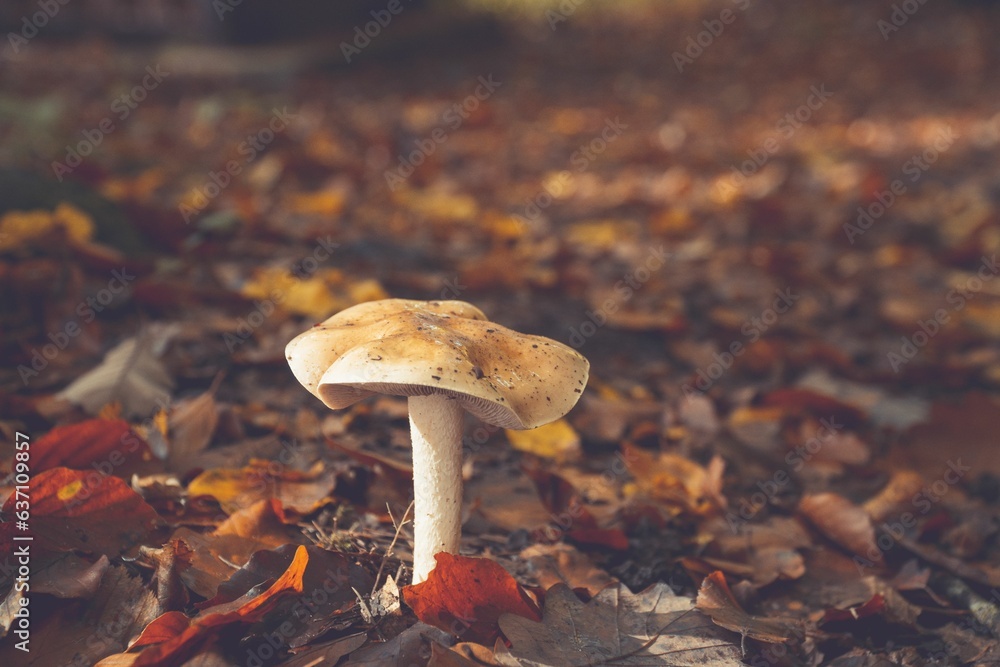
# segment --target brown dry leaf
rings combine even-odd
[[[219,421],[219,414],[212,390],[210,390],[193,399],[182,401],[172,407],[169,417],[168,428],[170,436],[167,457],[167,464],[170,470],[182,474],[192,467],[198,454],[208,446]]]
[[[972,392],[953,400],[934,402],[929,420],[910,429],[901,440],[901,444],[889,456],[902,467],[913,468],[927,480],[940,480],[954,465],[962,474],[962,480],[967,483],[972,476],[988,472],[1000,476],[1000,458],[996,454],[996,435],[1000,430],[1000,401],[984,393]]]
[[[558,584],[546,592],[542,622],[536,622],[516,615],[505,615],[500,618],[500,627],[510,643],[509,648],[498,642],[495,651],[497,664],[515,667],[547,667],[553,665],[653,665],[735,667],[741,665],[739,646],[728,633],[715,627],[708,618],[694,609],[691,600],[675,595],[667,584],[660,583],[634,595],[621,584],[604,589],[585,605],[565,584]]]
[[[777,456],[780,452],[780,431],[785,412],[783,408],[776,406],[769,407],[740,407],[729,414],[727,421],[727,428],[731,434],[753,451],[773,456]]]
[[[206,495],[214,497],[226,511],[232,513],[264,499],[277,498],[285,508],[304,514],[314,511],[326,502],[336,485],[336,474],[318,461],[308,473],[293,470],[273,461],[254,459],[243,469],[217,468],[207,470],[191,481],[187,489],[191,496]]]
[[[445,631],[419,621],[388,641],[375,643],[351,653],[343,667],[420,667],[426,665],[431,644],[449,644],[453,641]]]
[[[584,589],[591,595],[610,585],[618,582],[604,570],[599,568],[584,554],[571,545],[559,543],[550,545],[542,544],[532,545],[521,551],[519,557],[528,564],[528,573],[533,576],[543,589],[547,589],[558,583],[563,583],[574,589]]]
[[[718,571],[712,573],[702,581],[697,597],[696,608],[710,616],[713,622],[720,626],[749,637],[769,643],[784,643],[796,635],[794,622],[789,619],[766,618],[750,615],[739,605],[728,586],[722,573]]]
[[[341,658],[351,654],[362,646],[368,640],[367,633],[362,632],[346,636],[332,641],[315,644],[295,654],[295,656],[281,663],[281,667],[317,667],[321,665],[336,665]]]
[[[680,455],[669,453],[654,454],[625,443],[622,448],[624,457],[629,470],[635,479],[639,491],[656,500],[685,509],[696,514],[706,515],[725,509],[727,503],[721,493],[721,483],[724,466],[721,457],[715,456],[706,468]]]
[[[277,548],[290,543],[302,541],[300,536],[297,540],[285,525],[285,515],[277,499],[259,501],[248,508],[236,512],[224,521],[211,533],[202,533],[183,527],[176,530],[165,548],[183,548],[185,552],[185,566],[180,572],[180,580],[192,590],[203,597],[210,598],[216,594],[219,585],[231,577],[238,568],[244,566],[257,551]]]
[[[127,643],[160,613],[155,597],[148,589],[142,578],[130,576],[125,567],[113,566],[105,570],[98,588],[93,597],[85,600],[62,602],[51,616],[31,616],[30,653],[14,649],[14,643],[9,640],[0,645],[0,664],[30,667],[51,667],[55,665],[91,665],[104,657],[125,649]],[[42,610],[32,598],[31,610],[34,614]]]
[[[862,506],[875,523],[881,522],[907,506],[911,506],[912,500],[922,489],[924,482],[920,475],[912,470],[904,469],[894,471],[884,487],[874,496],[865,501]]]
[[[454,650],[446,648],[436,643],[431,643],[431,655],[426,667],[481,667],[482,663],[473,661],[460,653]]]
[[[799,506],[799,512],[808,519],[824,535],[859,558],[882,563],[882,552],[877,546],[874,526],[867,512],[840,495],[833,493],[821,493],[802,497]]]

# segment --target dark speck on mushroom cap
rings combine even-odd
[[[391,299],[357,305],[336,315],[292,340],[286,350],[294,374],[302,384],[331,408],[344,408],[372,394],[419,395],[439,393],[455,397],[466,409],[483,420],[507,428],[532,428],[561,417],[576,403],[589,375],[589,362],[575,350],[549,339],[519,333],[488,321],[480,310],[462,301],[418,301]]]

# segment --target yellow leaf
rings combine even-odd
[[[334,313],[361,302],[388,298],[387,294],[377,281],[369,279],[351,283],[338,269],[321,269],[304,279],[297,278],[284,269],[273,267],[257,270],[241,289],[241,295],[251,299],[271,299],[286,311],[319,319],[323,319]]]
[[[569,460],[578,456],[580,452],[580,438],[566,420],[560,419],[549,424],[530,430],[506,430],[508,440],[515,449],[541,457],[561,461]]]
[[[290,197],[289,206],[293,212],[306,215],[336,216],[343,210],[345,198],[343,193],[333,190],[321,190],[316,192],[295,194]]]
[[[88,215],[70,204],[60,203],[53,213],[41,210],[23,211],[9,211],[0,218],[0,250],[16,248],[24,243],[41,237],[57,228],[61,228],[70,240],[80,243],[90,241],[94,232],[94,224]]]

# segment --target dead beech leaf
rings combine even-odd
[[[31,466],[35,473],[60,466],[80,470],[99,469],[102,473],[128,477],[142,463],[152,459],[152,454],[147,443],[133,431],[126,421],[119,419],[92,419],[54,428],[31,445]]]
[[[503,614],[512,614],[539,620],[541,616],[535,604],[507,571],[497,563],[485,558],[469,558],[440,552],[435,557],[437,564],[425,582],[404,587],[402,591],[405,603],[412,608],[420,620],[469,641],[491,644],[498,635],[497,619]]]
[[[563,462],[579,458],[580,454],[580,437],[565,419],[558,420],[531,430],[505,430],[507,437],[513,448],[543,458]]]
[[[557,584],[547,591],[541,623],[508,613],[500,617],[500,627],[510,643],[509,648],[498,642],[495,650],[496,661],[501,665],[516,667],[546,667],[552,665],[655,665],[729,667],[741,666],[739,646],[728,633],[714,626],[708,618],[696,610],[689,599],[675,595],[666,584],[660,583],[634,595],[621,584],[606,588],[585,605],[565,584]]]
[[[284,507],[303,514],[313,511],[325,502],[336,485],[336,474],[319,462],[308,472],[293,470],[273,461],[254,459],[243,469],[217,468],[207,470],[191,481],[188,487],[189,495],[206,495],[214,497],[227,512],[235,512],[263,499],[278,498]]]
[[[212,391],[207,391],[195,398],[177,403],[172,409],[169,416],[168,429],[170,435],[167,456],[167,464],[170,470],[183,473],[193,466],[196,456],[208,446],[218,423],[219,413]]]
[[[833,493],[821,493],[802,497],[799,506],[799,512],[809,520],[825,536],[858,557],[881,562],[883,554],[877,545],[874,526],[867,512],[840,495]]]
[[[144,540],[160,521],[155,511],[124,481],[115,477],[104,477],[94,471],[76,471],[65,468],[54,468],[34,476],[29,483],[27,492],[32,501],[30,528],[38,547],[58,551],[79,550],[85,552],[116,556],[126,549]],[[8,555],[13,548],[11,538],[15,533],[15,505],[17,498],[15,493],[6,500],[1,514],[7,519],[0,522],[0,559]]]
[[[101,364],[78,378],[63,390],[58,396],[83,407],[89,414],[98,414],[105,405],[112,403],[120,403],[124,415],[142,417],[149,415],[158,407],[169,401],[173,381],[154,350],[155,342],[150,335],[140,338],[129,338],[108,352]]]
[[[728,586],[722,572],[716,570],[703,580],[698,592],[696,608],[710,616],[713,622],[720,626],[749,637],[768,643],[783,643],[794,636],[793,621],[787,619],[767,618],[750,615],[740,607]]]

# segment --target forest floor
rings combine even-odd
[[[896,17],[892,4],[732,2],[661,10],[651,3],[615,13],[572,4],[510,22],[424,26],[401,15],[363,46],[346,40],[248,49],[32,39],[0,67],[0,433],[0,588],[0,663],[11,665],[715,665],[1000,665],[1000,224],[1000,52],[998,11],[976,3],[928,4]],[[331,412],[295,381],[283,347],[306,328],[355,303],[388,297],[468,300],[499,324],[571,345],[591,360],[590,384],[568,417],[536,431],[514,432],[467,421],[462,557],[443,559],[428,584],[408,588],[411,558],[409,432],[405,399],[385,396]]]

